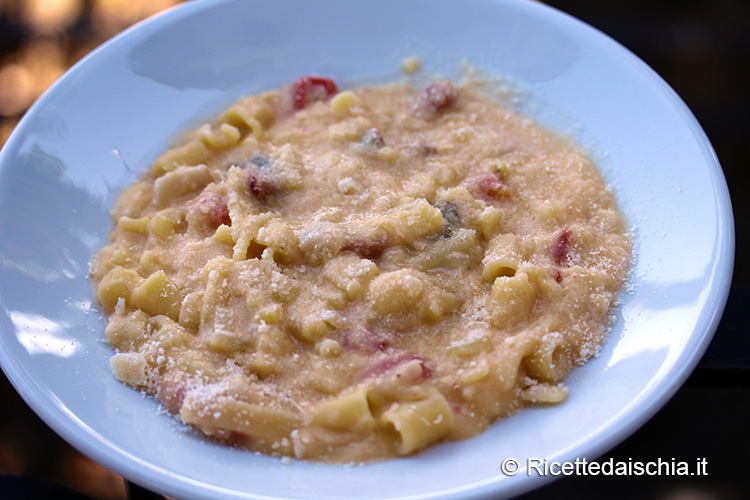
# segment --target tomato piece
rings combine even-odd
[[[569,252],[571,240],[571,228],[565,227],[558,236],[552,248],[552,256],[554,263],[559,266],[564,264],[567,260]]]
[[[376,260],[380,258],[388,246],[388,240],[383,234],[373,239],[369,240],[354,239],[343,246],[342,251],[352,251],[362,258],[372,260]]]
[[[476,182],[475,189],[481,197],[487,201],[493,201],[498,199],[507,193],[507,187],[500,178],[493,174],[484,174],[477,177],[475,181]]]
[[[226,195],[208,191],[205,191],[198,197],[197,202],[199,211],[205,215],[209,224],[213,227],[217,227],[222,224],[231,225],[231,220],[227,204],[227,199]]]
[[[454,85],[448,80],[443,82],[436,82],[426,86],[418,96],[415,105],[415,111],[417,115],[422,118],[428,119],[432,118],[442,111],[449,109],[455,105],[458,97],[458,92]]]
[[[324,100],[338,92],[338,88],[336,84],[332,79],[314,76],[304,76],[295,81],[291,88],[291,92],[293,107],[295,111],[306,108],[312,102]]]
[[[269,178],[266,174],[257,169],[248,169],[248,189],[260,202],[264,202],[269,196],[276,194],[277,190],[276,186]]]

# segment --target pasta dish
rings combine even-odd
[[[180,420],[217,439],[274,456],[341,463],[379,460],[411,454],[439,441],[466,439],[529,404],[556,404],[566,399],[565,375],[597,353],[611,321],[611,310],[628,272],[631,245],[613,196],[588,158],[578,147],[486,97],[481,84],[437,81],[416,90],[403,83],[341,91],[332,79],[308,75],[282,89],[242,98],[213,121],[198,128],[156,160],[148,172],[119,196],[112,211],[115,224],[108,245],[98,253],[91,268],[98,301],[110,318],[105,334],[116,351],[111,363],[117,379],[153,395]]]

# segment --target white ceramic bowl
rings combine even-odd
[[[0,363],[11,381],[32,408],[63,437],[97,462],[151,489],[185,499],[274,498],[435,498],[504,497],[532,488],[545,480],[523,468],[528,457],[562,460],[597,456],[627,436],[662,406],[690,373],[716,328],[730,284],[733,259],[733,226],[727,187],[710,144],[688,109],[656,74],[611,39],[568,16],[535,2],[495,0],[452,2],[378,0],[313,2],[227,0],[190,3],[139,25],[101,47],[65,75],[25,116],[0,155]],[[423,57],[428,72],[454,72],[463,58],[484,70],[512,77],[528,91],[522,107],[547,126],[572,134],[591,150],[634,228],[636,253],[631,279],[614,328],[601,355],[569,376],[570,398],[558,407],[526,409],[474,439],[436,446],[414,457],[363,466],[346,467],[296,462],[290,464],[212,443],[181,427],[152,400],[115,381],[109,366],[110,349],[103,339],[105,322],[93,303],[87,265],[96,249],[104,244],[111,223],[107,213],[118,190],[136,178],[178,134],[246,93],[275,88],[309,72],[335,77],[340,84],[397,76],[400,58],[413,54]],[[500,464],[507,456],[520,460],[522,468],[513,478],[501,475]]]

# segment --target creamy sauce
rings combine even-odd
[[[287,88],[241,99],[214,122],[201,127],[155,162],[151,171],[121,194],[112,213],[117,227],[92,264],[98,300],[110,317],[106,335],[117,351],[111,362],[117,379],[155,395],[170,412],[209,435],[262,453],[328,462],[370,461],[411,454],[436,442],[471,437],[530,403],[560,403],[568,394],[561,382],[571,369],[596,354],[606,335],[611,307],[627,276],[631,246],[614,198],[582,151],[523,117],[487,99],[476,86],[437,82],[417,91],[400,84],[340,91],[332,80],[306,76]]]

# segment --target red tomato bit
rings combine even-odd
[[[415,105],[415,112],[419,117],[427,119],[434,117],[437,113],[448,109],[454,106],[457,100],[458,94],[454,85],[449,81],[437,82],[431,84],[424,88],[417,98]]]
[[[388,246],[388,242],[386,236],[380,236],[380,237],[370,240],[355,239],[346,244],[342,249],[344,251],[352,251],[364,259],[375,260],[381,257],[385,250]]]
[[[198,210],[206,216],[209,224],[213,227],[217,227],[222,224],[231,225],[231,220],[227,203],[227,196],[218,193],[209,191],[204,191],[197,199]]]
[[[561,283],[562,281],[562,274],[560,269],[559,268],[555,268],[551,270],[551,273],[553,277],[557,283]]]
[[[268,197],[276,193],[277,191],[276,185],[268,178],[268,176],[257,169],[248,169],[248,187],[250,191],[260,202],[264,202]]]
[[[570,228],[565,227],[558,236],[552,248],[552,256],[553,260],[558,266],[563,264],[567,260],[569,252],[571,233]]]
[[[500,178],[493,174],[482,174],[476,178],[476,190],[482,198],[488,201],[496,200],[507,193],[507,187],[503,181]]]
[[[312,102],[324,100],[338,92],[338,88],[336,84],[332,79],[314,76],[304,76],[295,81],[291,88],[291,92],[293,107],[295,111],[306,108]]]

